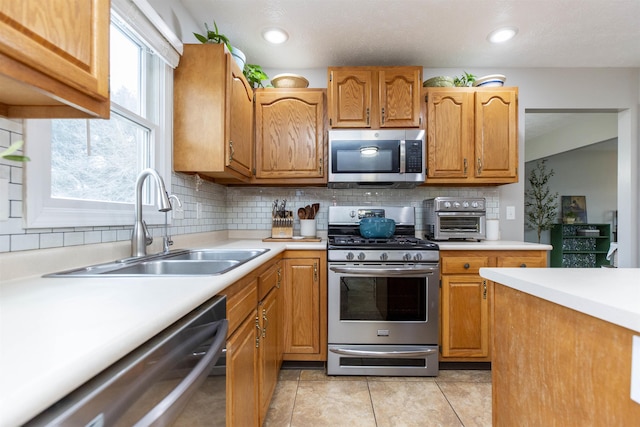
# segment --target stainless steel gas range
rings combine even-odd
[[[438,374],[438,346],[439,250],[436,244],[415,237],[415,212],[413,207],[330,206],[328,216],[328,351],[327,374],[335,375],[434,376]],[[359,221],[366,217],[385,217],[395,220],[395,234],[386,239],[363,238],[359,234]]]

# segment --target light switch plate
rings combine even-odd
[[[516,217],[515,210],[515,206],[507,206],[506,209],[506,219],[509,220],[515,220],[515,215]]]
[[[632,349],[631,377],[631,399],[640,404],[640,336],[633,336]]]

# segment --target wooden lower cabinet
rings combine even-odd
[[[257,334],[256,321],[257,312],[254,308],[251,314],[241,324],[227,340],[226,367],[227,372],[226,391],[227,406],[226,413],[226,426],[259,426],[258,399],[258,378],[256,374],[256,360],[258,359]]]
[[[284,299],[284,360],[326,361],[327,353],[327,321],[326,317],[327,305],[326,251],[290,251],[285,254],[284,265],[284,283],[283,287]]]
[[[229,323],[229,333],[227,341],[227,399],[226,426],[261,426],[264,420],[274,391],[282,361],[282,343],[281,282],[280,261],[276,260],[259,268],[227,288],[224,292],[227,296],[227,316]]]
[[[492,354],[491,343],[491,333],[492,325],[491,306],[493,298],[494,283],[481,277],[478,270],[483,267],[547,267],[547,252],[536,250],[510,251],[469,251],[441,250],[440,334],[440,361],[467,361],[490,362]]]

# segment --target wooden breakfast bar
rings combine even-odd
[[[494,319],[493,338],[493,426],[529,425],[534,426],[606,425],[625,426],[636,425],[640,419],[640,397],[631,398],[632,368],[632,353],[640,351],[640,347],[633,349],[633,336],[640,336],[640,269],[504,269],[482,268],[479,275],[495,282],[493,312]],[[638,375],[640,366],[634,366],[636,387],[640,387]],[[640,355],[635,354],[636,365]]]

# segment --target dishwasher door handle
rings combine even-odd
[[[216,326],[211,335],[215,337],[209,349],[204,356],[181,382],[161,401],[135,424],[134,427],[160,426],[166,426],[175,419],[201,384],[202,384],[217,361],[225,346],[228,327],[228,321],[224,319],[216,322]]]

